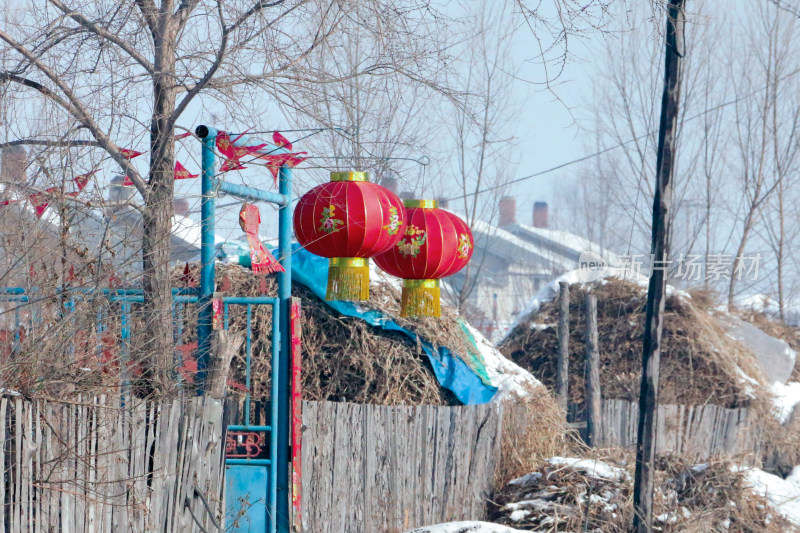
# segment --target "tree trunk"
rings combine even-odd
[[[154,107],[151,122],[150,150],[151,154],[149,182],[143,213],[143,284],[144,300],[143,313],[147,320],[142,333],[142,360],[148,385],[155,390],[168,390],[173,382],[174,365],[172,329],[172,301],[170,271],[170,241],[172,229],[174,178],[174,151],[173,126],[170,122],[170,117],[175,108],[176,92],[174,82],[176,26],[167,10],[159,27],[160,32],[154,35],[155,48]]]

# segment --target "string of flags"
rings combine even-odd
[[[220,173],[248,168],[242,163],[242,158],[249,157],[266,161],[265,167],[270,171],[276,186],[278,180],[280,167],[285,165],[293,168],[307,159],[307,152],[291,152],[292,144],[287,138],[277,131],[273,132],[273,142],[276,147],[287,149],[289,153],[273,154],[261,152],[269,144],[263,143],[252,146],[235,145],[247,132],[240,134],[231,140],[229,133],[220,131],[217,136],[216,141],[217,149],[224,159],[219,169]],[[60,187],[51,187],[42,191],[31,194],[27,197],[34,208],[37,218],[41,218],[49,205],[60,192]],[[74,190],[64,193],[68,196],[75,198],[85,189],[91,177],[101,169],[99,168],[71,179],[75,186]],[[179,161],[175,161],[174,180],[199,178],[199,174],[193,174]],[[121,154],[129,160],[133,159],[146,153],[132,149],[120,149]],[[0,208],[25,199],[0,199]],[[133,186],[134,184],[130,177],[126,176],[123,181],[122,186]],[[173,136],[177,140],[189,137],[193,133],[187,132]],[[254,252],[257,257],[262,255],[259,249]]]

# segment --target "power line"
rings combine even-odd
[[[656,129],[649,132],[593,153],[585,155],[581,157],[529,175],[511,180],[502,184],[486,188],[476,191],[445,199],[445,201],[452,201],[470,197],[487,192],[503,188],[507,186],[547,174],[599,156],[637,141],[643,138],[657,134]],[[767,89],[769,85],[762,88],[735,99],[727,101],[704,110],[683,120],[684,123],[702,117],[725,107],[736,104],[753,96]],[[783,81],[800,73],[800,69],[797,69],[778,79],[778,81]]]

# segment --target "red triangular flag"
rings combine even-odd
[[[270,171],[273,176],[275,184],[277,184],[279,174],[279,170],[281,166],[285,165],[289,167],[294,167],[307,159],[307,157],[302,157],[301,154],[305,154],[308,152],[298,152],[300,153],[277,154],[271,154],[261,155],[260,158],[265,159],[269,162],[265,165]]]
[[[0,206],[6,206],[12,204],[10,203],[15,203],[19,201],[18,199],[13,199],[15,200],[4,200],[0,201]]]
[[[185,268],[183,274],[180,279],[185,286],[190,287],[194,287],[197,285],[193,275],[192,275],[190,267],[188,261],[185,265]]]
[[[219,171],[221,173],[234,170],[239,170],[247,168],[243,166],[238,159],[226,159],[224,163],[220,166]]]
[[[292,150],[292,146],[291,142],[286,139],[282,134],[277,131],[273,132],[273,141],[276,146],[285,148],[290,151]]]
[[[122,185],[125,186],[133,186],[134,184],[130,177],[126,175],[123,181]]]
[[[49,205],[51,194],[59,189],[56,187],[51,187],[42,192],[36,193],[29,196],[31,202],[35,209],[37,219],[41,217]]]
[[[93,171],[76,177],[73,180],[78,190],[68,193],[67,195],[75,197],[85,188],[88,183],[90,177],[101,169],[97,169]]]
[[[178,180],[181,179],[188,179],[197,178],[200,174],[192,174],[178,161],[176,161],[175,166],[175,174],[174,179]]]
[[[129,159],[129,160],[144,154],[146,152],[139,152],[135,150],[131,149],[120,149],[120,151],[125,158]]]

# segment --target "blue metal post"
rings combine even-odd
[[[292,222],[291,204],[280,206],[279,213],[279,261],[285,271],[278,275],[278,304],[275,308],[279,309],[280,334],[278,339],[273,338],[273,343],[280,343],[280,351],[273,363],[273,392],[277,387],[277,394],[272,394],[273,425],[273,446],[277,446],[274,455],[276,462],[272,470],[276,474],[277,500],[275,509],[276,533],[290,533],[289,492],[290,412],[289,404],[290,392],[290,371],[289,367],[291,348],[290,323],[291,301],[291,266],[292,250],[291,246]],[[291,198],[292,190],[292,171],[288,166],[281,166],[279,173],[280,182],[279,192],[287,198]]]
[[[202,141],[202,167],[201,234],[201,262],[200,291],[198,303],[198,336],[197,379],[198,387],[202,390],[205,383],[211,345],[211,338],[213,330],[213,314],[212,301],[215,288],[215,194],[215,158],[214,149],[217,131],[205,126],[199,126],[195,131]]]

